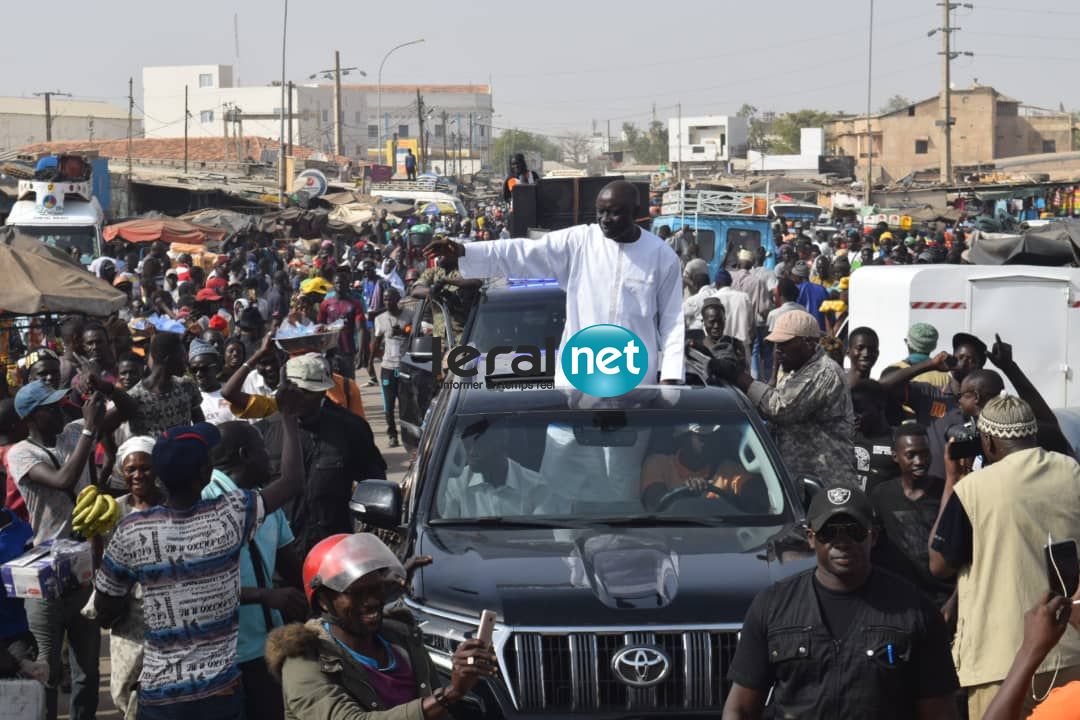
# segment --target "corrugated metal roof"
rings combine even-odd
[[[125,159],[128,151],[128,139],[96,140],[56,141],[49,143],[38,143],[18,149],[21,154],[35,155],[43,153],[83,153],[94,151],[103,157]],[[184,156],[184,138],[134,138],[131,143],[132,158],[137,159],[182,160]],[[227,141],[222,137],[205,138],[191,138],[187,146],[190,162],[236,160],[236,146],[234,137]],[[246,135],[243,139],[243,156],[259,160],[265,150],[277,151],[278,144],[276,140]],[[295,144],[292,155],[298,160],[306,160],[318,151]],[[344,163],[349,159],[345,157],[328,157],[331,162]]]
[[[55,116],[88,117],[107,119],[127,119],[127,110],[111,103],[100,101],[70,100],[54,97],[51,101],[51,110]],[[0,114],[36,115],[44,116],[44,99],[40,97],[25,98],[21,97],[0,97]]]

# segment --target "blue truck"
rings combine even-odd
[[[695,232],[699,250],[699,257],[708,263],[710,278],[714,280],[719,270],[733,268],[736,264],[738,250],[745,249],[755,252],[759,246],[767,250],[766,267],[774,267],[777,247],[774,240],[767,195],[736,191],[715,190],[675,189],[664,194],[661,213],[652,219],[653,233],[666,224],[674,233],[687,226]]]

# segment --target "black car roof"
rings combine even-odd
[[[674,410],[686,412],[717,412],[744,415],[747,409],[746,401],[740,393],[728,387],[678,385],[644,386],[616,398],[597,398],[573,389],[540,389],[514,390],[470,389],[460,394],[456,412],[462,414],[511,414],[531,412],[566,410],[596,411],[603,410]]]

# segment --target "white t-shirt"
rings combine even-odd
[[[230,403],[222,397],[220,388],[217,390],[209,392],[203,391],[202,396],[201,408],[206,422],[216,425],[237,420],[236,416],[232,413]]]
[[[29,440],[20,441],[8,450],[6,457],[7,468],[25,502],[34,534],[34,546],[47,541],[69,537],[71,533],[71,517],[76,494],[89,484],[88,466],[84,465],[75,486],[69,490],[53,488],[32,481],[29,477],[30,470],[36,465],[43,464],[58,471],[74,450],[80,438],[84,424],[81,419],[67,425],[57,437],[55,447],[45,448]]]
[[[374,321],[374,333],[376,338],[381,338],[385,341],[381,367],[388,369],[398,369],[404,349],[406,338],[404,334],[396,336],[393,333],[393,328],[405,328],[404,313],[400,313],[396,318],[388,311],[377,316]]]

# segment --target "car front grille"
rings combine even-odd
[[[519,712],[617,712],[626,710],[661,711],[720,709],[730,685],[725,678],[736,647],[737,630],[691,630],[679,631],[573,632],[562,634],[535,632],[514,632],[505,645],[504,658],[510,686],[514,691]],[[612,659],[615,653],[629,645],[647,645],[662,648],[671,662],[671,672],[661,683],[649,688],[631,688],[616,677],[612,669]]]

